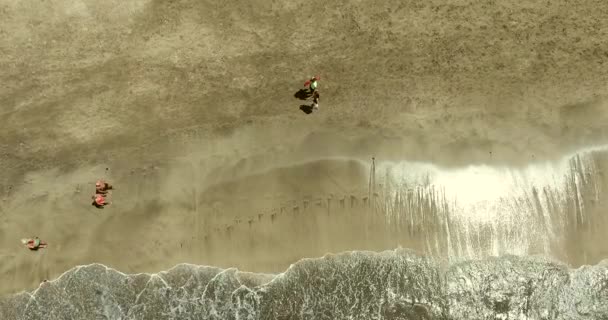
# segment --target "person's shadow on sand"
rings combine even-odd
[[[294,97],[299,99],[302,100],[306,100],[310,95],[307,89],[301,89],[295,93],[294,96]]]
[[[301,100],[305,100],[311,96],[310,92],[306,89],[301,89],[295,93],[294,97],[299,99]],[[307,114],[311,114],[313,112],[313,108],[312,105],[300,105],[300,110]]]
[[[310,105],[301,105],[300,108],[304,113],[309,114],[313,112],[313,107]]]
[[[104,209],[104,206],[102,205],[98,205],[94,200],[92,203],[92,206],[96,207],[98,209]]]

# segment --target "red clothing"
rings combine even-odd
[[[104,205],[106,204],[105,199],[106,198],[99,194],[98,193],[95,197],[95,203],[98,205]]]

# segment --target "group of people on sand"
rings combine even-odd
[[[98,208],[102,208],[111,203],[107,201],[108,192],[113,189],[113,186],[104,180],[98,180],[95,185],[95,193],[92,197],[92,205]],[[321,78],[317,75],[304,82],[304,86],[308,88],[306,95],[306,99],[312,96],[312,105],[310,106],[312,110],[319,110],[319,99],[318,82]],[[22,242],[31,250],[37,250],[40,248],[44,248],[48,245],[46,242],[42,241],[37,237],[30,239],[23,239]]]
[[[102,208],[110,203],[106,199],[109,191],[113,189],[113,186],[103,180],[98,180],[95,185],[95,193],[92,197],[93,200],[92,205],[98,208]],[[48,243],[41,241],[38,237],[34,237],[30,239],[22,239],[22,243],[30,250],[35,251],[41,248],[46,248]]]
[[[95,185],[96,189],[95,193],[92,197],[93,200],[92,205],[98,208],[102,208],[107,205],[110,204],[106,199],[107,196],[109,191],[113,189],[112,185],[108,184],[106,181],[102,180],[98,180]]]

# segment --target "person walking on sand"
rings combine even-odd
[[[313,94],[316,89],[317,89],[318,85],[318,80],[320,80],[320,76],[316,75],[309,80],[304,83],[304,86],[308,86],[309,88],[309,94]]]
[[[319,109],[319,92],[317,91],[316,90],[313,94],[313,98],[312,109],[317,110]]]

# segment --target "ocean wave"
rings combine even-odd
[[[225,269],[187,264],[180,264],[169,270],[153,274],[126,274],[99,264],[74,267],[55,280],[42,283],[34,292],[23,292],[4,299],[0,313],[2,319],[290,319],[566,319],[608,319],[608,259],[596,265],[570,269],[564,264],[541,257],[527,257],[507,256],[468,261],[446,265],[403,248],[379,253],[355,251],[328,255],[321,258],[300,260],[283,273],[274,275],[242,272],[236,269]]]

